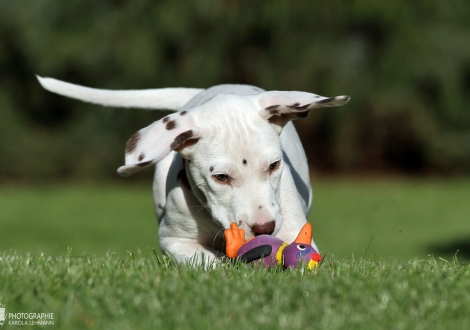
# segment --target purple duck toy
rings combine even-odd
[[[319,262],[322,258],[318,252],[311,246],[312,234],[312,227],[310,223],[306,223],[293,243],[288,244],[276,237],[269,235],[261,235],[252,237],[245,242],[245,234],[243,229],[239,229],[236,223],[232,223],[229,229],[225,230],[224,234],[226,242],[226,252],[227,256],[233,259],[237,258],[248,263],[251,262],[263,262],[265,267],[272,267],[279,264],[285,268],[296,268],[303,263],[310,270],[318,266]]]

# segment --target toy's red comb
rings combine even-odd
[[[300,244],[305,244],[309,245],[311,244],[312,236],[312,227],[310,223],[306,223],[302,228],[294,242]]]

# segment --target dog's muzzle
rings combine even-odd
[[[255,236],[264,234],[269,235],[270,235],[274,232],[275,226],[275,221],[271,221],[261,224],[259,224],[255,223],[251,228],[251,229]]]

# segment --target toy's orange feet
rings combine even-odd
[[[230,225],[230,229],[226,229],[224,232],[224,236],[226,241],[226,255],[231,258],[236,258],[238,249],[245,243],[245,233],[243,229],[239,229],[236,223],[233,223]]]

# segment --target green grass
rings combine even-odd
[[[114,185],[95,186],[75,184],[59,186],[11,186],[0,189],[0,196],[3,206],[0,210],[0,251],[13,250],[38,254],[42,252],[48,255],[61,255],[71,246],[75,255],[92,255],[103,256],[109,251],[114,251],[121,255],[125,255],[127,250],[136,251],[136,249],[158,248],[157,234],[158,225],[154,210],[151,186]]]
[[[382,181],[340,180],[336,179],[331,181],[322,181],[314,185],[315,196],[310,220],[314,228],[314,238],[320,249],[327,253],[332,253],[339,257],[357,256],[374,257],[374,259],[406,261],[412,259],[422,259],[431,254],[437,257],[450,258],[458,252],[458,257],[470,259],[470,180],[457,179],[451,180],[388,180]]]
[[[315,241],[323,253],[332,254],[339,258],[355,256],[387,261],[404,261],[426,258],[429,254],[449,259],[460,249],[458,257],[470,259],[470,179],[449,181],[439,180],[388,180],[384,181],[335,179],[315,181],[313,185],[315,194],[310,221],[313,225]],[[90,255],[103,256],[110,250],[124,257],[127,251],[158,249],[157,233],[158,227],[154,211],[150,183],[146,185],[127,184],[96,186],[89,185],[17,186],[0,187],[0,251],[15,250],[21,253],[59,255],[71,247],[74,255]]]
[[[7,313],[29,312],[54,313],[54,327],[64,329],[359,329],[468,329],[470,325],[470,266],[429,258],[424,261],[413,261],[406,263],[388,263],[365,260],[342,260],[327,258],[316,273],[298,271],[261,271],[227,265],[208,271],[187,266],[175,266],[166,260],[137,255],[122,259],[114,255],[97,258],[79,258],[67,256],[56,258],[38,256],[2,254],[0,261],[0,300],[6,305]],[[6,329],[15,327],[6,325]]]
[[[94,186],[79,184],[64,186],[5,186],[0,189],[0,304],[5,304],[7,312],[54,312],[55,326],[42,328],[79,329],[282,329],[470,329],[470,268],[469,264],[470,220],[470,180],[442,181],[403,180],[371,181],[334,179],[314,182],[315,196],[311,218],[314,228],[314,237],[326,258],[317,273],[294,271],[258,271],[227,265],[210,271],[175,265],[158,255],[157,222],[154,215],[150,186],[122,185]],[[16,328],[5,323],[5,329]]]

